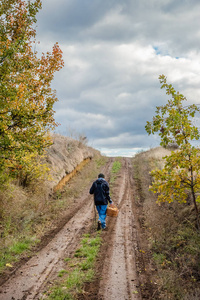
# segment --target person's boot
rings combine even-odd
[[[98,232],[101,228],[101,223],[102,222],[98,221],[97,228]]]

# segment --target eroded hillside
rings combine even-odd
[[[88,146],[81,141],[77,140],[57,134],[52,135],[53,141],[53,145],[47,149],[47,154],[46,161],[48,162],[50,169],[50,173],[52,178],[49,182],[49,186],[52,191],[55,190],[59,183],[68,175],[76,170],[80,170],[82,165],[84,166],[83,162],[87,162],[94,157],[95,153],[97,154],[98,151]],[[60,188],[63,186],[61,184]],[[80,168],[77,167],[80,165]]]

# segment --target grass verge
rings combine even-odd
[[[13,241],[12,245],[9,247],[5,247],[2,252],[3,252],[3,255],[1,255],[0,260],[0,273],[5,267],[9,268],[13,268],[12,263],[13,263],[19,259],[22,253],[26,252],[28,254],[29,251],[32,245],[37,243],[39,241],[33,237],[31,238],[25,238],[27,239],[22,238],[21,240]]]
[[[156,204],[157,196],[149,191],[149,186],[152,180],[149,173],[156,166],[162,166],[163,160],[157,158],[149,152],[138,154],[133,160],[136,191],[135,201],[139,212],[139,222],[143,233],[143,237],[141,244],[143,251],[142,258],[145,263],[145,271],[141,268],[139,271],[139,275],[143,284],[142,293],[143,298],[162,299],[170,299],[183,300],[188,299],[193,300],[200,299],[200,292],[199,288],[200,280],[200,235],[195,226],[195,217],[194,210],[192,205],[175,203],[168,203]],[[150,279],[150,282],[144,282],[145,272]],[[151,297],[146,294],[148,289],[152,292]]]
[[[84,235],[81,241],[81,246],[76,250],[73,258],[67,258],[64,260],[66,264],[66,268],[60,271],[58,275],[60,279],[50,291],[45,294],[45,299],[52,300],[72,300],[77,299],[77,295],[81,293],[84,283],[93,281],[94,275],[94,268],[96,259],[100,249],[101,241],[100,233],[96,233],[92,235],[86,234]]]

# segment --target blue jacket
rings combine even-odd
[[[94,194],[94,199],[95,205],[106,205],[109,203],[107,202],[112,203],[112,201],[109,194],[109,186],[106,180],[102,178],[98,178],[92,185],[90,189],[90,194]]]

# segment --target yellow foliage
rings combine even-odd
[[[34,181],[38,180],[42,180],[46,179],[51,180],[51,178],[49,174],[50,173],[50,169],[47,163],[44,162],[45,154],[38,156],[37,152],[36,151],[32,153],[29,153],[27,151],[18,163],[15,162],[9,163],[10,170],[12,171],[14,176],[18,178],[19,182],[19,184],[26,186],[30,184],[31,182],[34,183]]]

